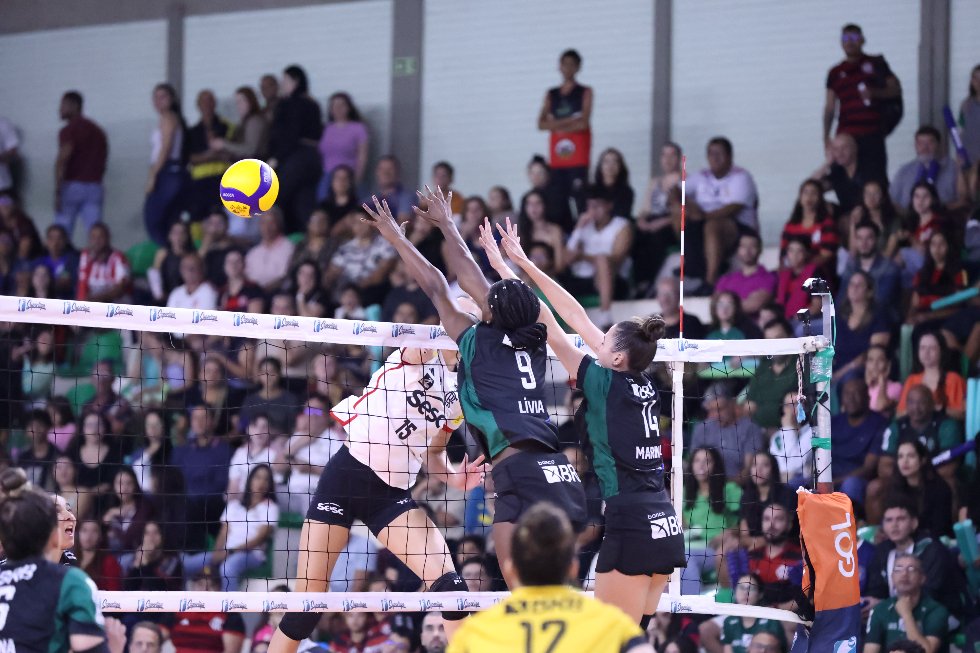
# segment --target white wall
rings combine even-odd
[[[847,0],[822,0],[816,3],[780,3],[769,0],[686,0],[674,3],[672,124],[674,137],[686,150],[689,171],[705,166],[704,150],[709,137],[725,134],[733,142],[736,163],[753,173],[760,192],[760,223],[767,244],[773,244],[792,209],[800,182],[823,162],[821,123],[827,71],[843,58],[839,38],[842,25],[851,21],[863,26],[867,53],[883,53],[903,85],[905,118],[887,142],[890,172],[914,155],[912,135],[917,127],[918,81],[919,2],[880,3],[857,3]]]
[[[164,20],[17,34],[0,37],[0,113],[16,124],[22,135],[21,151],[27,163],[26,209],[42,229],[51,223],[53,215],[53,165],[57,150],[57,132],[62,126],[57,113],[61,96],[69,89],[79,90],[85,98],[85,113],[102,126],[108,134],[110,151],[107,173],[106,221],[113,227],[117,243],[124,246],[137,241],[142,233],[142,201],[149,160],[149,135],[155,122],[150,100],[153,85],[164,78],[166,27]],[[76,242],[86,242],[80,224],[76,232]]]
[[[651,116],[653,3],[648,0],[568,0],[479,2],[475,0],[426,0],[423,63],[422,171],[425,177],[434,162],[447,158],[456,168],[457,186],[463,193],[485,195],[492,184],[507,186],[516,204],[528,186],[524,170],[533,153],[547,154],[548,134],[537,130],[537,115],[547,89],[560,83],[558,56],[567,48],[576,47],[584,58],[580,81],[594,88],[593,137],[593,163],[601,150],[611,145],[623,151],[637,194],[647,185]]]
[[[980,64],[980,42],[976,35],[976,26],[980,24],[980,4],[974,0],[952,0],[951,5],[950,64],[949,76],[950,82],[950,106],[956,117],[960,105],[966,96],[971,72],[974,67]]]
[[[389,143],[389,125],[392,0],[370,0],[299,8],[242,12],[189,17],[185,24],[184,74],[185,112],[190,124],[199,118],[194,102],[197,92],[204,88],[211,88],[218,95],[221,113],[237,121],[232,102],[233,90],[244,83],[257,89],[260,77],[267,72],[279,76],[286,66],[296,63],[304,67],[310,80],[311,92],[324,108],[328,95],[338,91],[348,91],[369,124],[374,155],[385,153]]]

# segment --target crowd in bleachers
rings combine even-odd
[[[934,466],[933,458],[975,438],[966,428],[980,403],[967,388],[980,363],[980,299],[966,291],[980,286],[980,70],[975,68],[959,114],[964,150],[951,152],[935,125],[915,131],[915,157],[888,178],[886,142],[902,87],[883,57],[865,55],[861,29],[848,25],[841,33],[845,59],[827,74],[826,161],[811,174],[804,164],[796,204],[786,207],[776,268],[760,265],[759,195],[751,172],[736,165],[736,146],[722,135],[706,140],[707,166],[687,178],[685,291],[710,298],[710,325],[688,314],[683,335],[706,339],[780,338],[803,334],[802,312],[819,325],[820,303],[801,287],[814,275],[829,281],[837,302],[832,437],[834,483],[853,500],[863,536],[859,552],[869,652],[886,651],[899,637],[945,647],[953,630],[975,642],[980,560],[960,549],[970,521],[980,518],[980,488],[972,453]],[[0,427],[2,464],[23,466],[35,484],[65,497],[78,519],[75,556],[102,590],[235,589],[271,573],[277,529],[302,518],[321,470],[345,437],[329,410],[345,396],[361,392],[381,354],[366,347],[146,332],[124,337],[120,332],[0,322]],[[196,98],[198,121],[190,125],[174,87],[161,83],[152,92],[157,117],[143,215],[147,241],[122,252],[102,218],[108,139],[73,90],[62,98],[54,212],[29,217],[19,200],[16,129],[0,117],[0,294],[258,313],[437,324],[435,309],[386,243],[362,221],[360,203],[373,195],[386,200],[418,249],[446,274],[441,233],[414,216],[415,193],[403,184],[396,154],[369,160],[371,131],[348,93],[336,92],[320,110],[301,66],[234,91],[235,116],[219,115],[215,91],[201,89]],[[460,232],[489,277],[493,275],[478,242],[478,224],[514,218],[531,258],[610,324],[617,299],[656,298],[672,337],[677,336],[681,144],[663,144],[658,175],[635,188],[622,154],[611,146],[592,157],[590,121],[594,91],[576,81],[582,58],[572,49],[561,56],[562,85],[547,93],[537,124],[551,135],[549,155],[530,158],[527,189],[515,203],[509,188],[455,189],[452,163],[436,162],[426,183],[450,192]],[[802,563],[795,520],[796,486],[812,480],[811,431],[794,356],[729,359],[689,378],[690,414],[685,443],[684,525],[691,556],[682,578],[685,594],[718,586],[718,600],[792,608]],[[472,590],[502,589],[489,535],[494,497],[489,477],[468,496],[424,475],[413,492],[454,547],[462,575]],[[715,618],[695,624],[690,615],[660,615],[649,632],[658,651],[745,653],[763,631],[786,653],[786,632],[776,624],[745,618]],[[420,631],[424,650],[441,650],[438,630],[410,617],[350,614],[324,616],[319,633],[333,651],[411,650]],[[228,216],[217,202],[220,176],[234,160],[261,157],[276,169],[281,185],[277,207],[252,221]],[[419,581],[392,556],[355,534],[331,580],[332,590],[415,590]],[[570,418],[560,433],[590,493],[591,526],[581,536],[584,581],[601,535],[601,499]],[[186,618],[154,615],[178,649],[195,635]],[[237,615],[224,615],[221,632],[241,643],[245,630]],[[264,651],[277,615],[255,633],[251,651]],[[893,625],[913,610],[919,629]],[[563,416],[570,417],[580,399],[571,392]],[[450,449],[458,460],[465,445],[458,433]],[[88,240],[72,240],[79,220]]]

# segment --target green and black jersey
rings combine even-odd
[[[458,374],[460,400],[466,422],[482,433],[485,452],[491,459],[514,443],[530,440],[538,441],[554,452],[560,447],[556,428],[545,408],[545,377],[547,362],[547,347],[543,345],[534,350],[515,349],[504,332],[484,323],[477,323],[462,333],[458,340],[461,359]]]
[[[601,367],[594,357],[585,355],[579,366],[576,382],[577,387],[583,391],[585,400],[583,407],[588,438],[587,447],[605,499],[622,494],[642,492],[662,492],[664,488],[664,467],[659,426],[660,404],[659,395],[651,379],[644,374],[635,374],[611,370]]]
[[[96,585],[81,569],[55,564],[39,556],[15,562],[8,561],[0,565],[0,651],[15,651],[19,653],[61,653],[70,650],[69,639],[71,635],[104,635],[102,615],[96,603]]]

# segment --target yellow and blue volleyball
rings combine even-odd
[[[259,159],[243,159],[231,165],[222,175],[219,192],[222,203],[233,214],[245,218],[249,218],[269,210],[277,198],[279,190],[279,181],[273,168]]]

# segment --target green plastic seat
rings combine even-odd
[[[148,271],[153,265],[156,253],[159,248],[153,241],[143,241],[132,246],[126,251],[126,255],[131,267],[131,272],[134,277],[145,277]]]
[[[80,415],[82,407],[89,401],[94,398],[96,391],[94,385],[87,383],[78,383],[66,392],[66,397],[71,405],[74,415]]]

